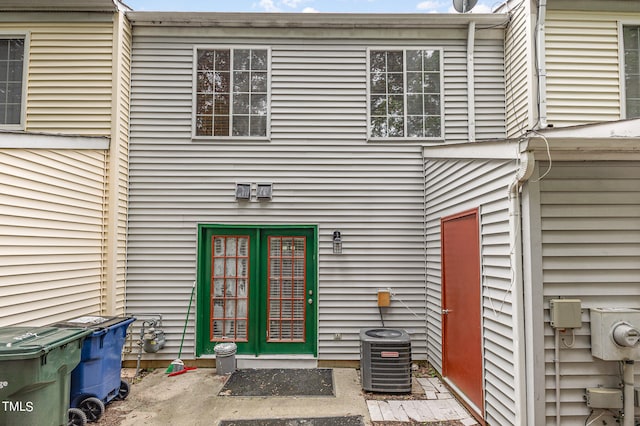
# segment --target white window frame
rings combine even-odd
[[[207,141],[211,140],[220,141],[240,141],[244,140],[249,141],[269,141],[271,137],[271,86],[272,78],[271,74],[272,64],[271,48],[266,46],[258,45],[214,45],[193,45],[192,84],[192,121],[191,125],[192,139],[198,141]],[[197,76],[198,50],[231,50],[231,58],[233,58],[233,51],[242,49],[267,50],[267,102],[266,125],[266,136],[232,136],[233,112],[233,71],[232,66],[230,72],[230,87],[229,118],[230,134],[226,136],[200,135],[196,135],[197,99]]]
[[[624,51],[624,40],[623,27],[628,26],[636,26],[640,27],[640,20],[625,20],[623,21],[618,21],[619,59],[619,75],[620,97],[620,113],[621,119],[627,119],[626,99],[626,67]]]
[[[444,103],[444,47],[425,46],[419,45],[414,46],[408,45],[400,46],[372,46],[367,48],[366,55],[366,88],[367,92],[366,101],[367,106],[366,129],[368,141],[377,142],[381,141],[384,142],[392,141],[405,142],[428,141],[440,141],[444,140],[445,128]],[[440,83],[440,135],[433,137],[411,137],[407,136],[407,86],[406,52],[409,50],[420,50],[439,51]],[[403,85],[404,119],[404,137],[372,137],[371,132],[371,80],[370,76],[371,72],[371,51],[402,51],[403,55]]]
[[[27,82],[29,58],[30,36],[30,32],[20,31],[13,32],[4,30],[0,32],[0,39],[18,38],[22,38],[24,41],[23,64],[22,69],[22,79],[21,102],[20,120],[18,124],[4,124],[0,123],[0,129],[5,130],[24,130],[25,126],[27,97]]]

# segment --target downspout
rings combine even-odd
[[[424,149],[421,150],[422,168],[422,180],[423,202],[423,248],[424,263],[423,267],[425,291],[425,346],[427,362],[431,365],[434,365],[430,355],[430,348],[428,335],[429,325],[429,297],[430,297],[428,281],[428,255],[427,251],[428,243],[427,227],[428,223],[428,216],[426,178],[426,160]]]
[[[467,54],[467,82],[468,114],[468,138],[469,142],[474,142],[476,139],[475,106],[475,89],[474,66],[475,27],[475,21],[470,21],[468,27]]]
[[[519,167],[516,172],[513,182],[509,186],[509,228],[511,235],[510,261],[512,270],[513,302],[513,318],[515,326],[515,333],[513,345],[514,355],[515,404],[522,409],[516,409],[515,425],[526,424],[527,415],[526,392],[526,376],[524,318],[524,298],[522,252],[521,209],[519,196],[522,186],[532,175],[534,167],[534,158],[531,152],[522,152],[520,158]]]
[[[537,46],[536,56],[538,81],[538,122],[537,129],[544,129],[548,126],[547,121],[547,109],[546,86],[546,54],[545,35],[546,13],[546,0],[539,0],[537,22],[536,28]]]
[[[634,413],[635,415],[634,400],[635,393],[634,390],[634,360],[624,360],[623,363],[623,405],[624,409],[623,426],[634,426],[635,422]]]

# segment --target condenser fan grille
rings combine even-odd
[[[383,329],[375,329],[371,330],[361,330],[361,369],[363,389],[371,392],[394,393],[407,393],[411,391],[411,343],[410,338],[405,330]]]

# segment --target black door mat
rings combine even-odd
[[[244,420],[222,420],[219,424],[219,426],[364,426],[364,424],[362,416],[342,416],[340,417],[304,418],[286,419],[266,419]]]
[[[244,369],[233,372],[220,392],[220,396],[334,396],[334,390],[332,369]]]

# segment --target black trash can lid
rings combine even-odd
[[[84,328],[94,330],[98,330],[105,329],[122,322],[132,319],[133,317],[103,316],[83,316],[54,324],[50,326],[63,328],[67,327],[78,328]]]

